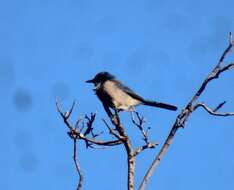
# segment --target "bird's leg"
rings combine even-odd
[[[119,115],[120,110],[119,110],[115,108],[113,108],[114,112],[114,115],[112,115],[112,119],[111,117],[113,123],[116,125],[119,125],[120,124]]]
[[[111,119],[112,123],[115,123],[113,124],[118,125],[119,124],[119,120],[118,116],[119,110],[118,110],[115,108],[113,108],[114,112],[114,114],[112,113],[109,107],[110,106],[108,106],[105,104],[103,104],[105,110],[109,118]]]
[[[107,114],[110,118],[113,118],[113,114],[112,113],[107,105],[103,104],[105,110]]]
[[[113,108],[114,112],[113,118],[114,117],[118,118],[117,117],[119,112],[120,111],[115,108]]]

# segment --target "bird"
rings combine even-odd
[[[93,89],[99,99],[102,103],[105,110],[108,116],[113,116],[112,112],[111,112],[110,108],[117,112],[122,111],[135,111],[135,107],[139,105],[143,105],[161,108],[169,110],[176,111],[177,107],[173,105],[168,104],[149,100],[143,98],[121,82],[121,81],[117,80],[115,76],[108,72],[104,71],[96,74],[94,78],[86,81],[88,83],[93,83],[94,85],[94,89]]]

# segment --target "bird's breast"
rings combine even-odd
[[[141,103],[139,100],[133,98],[122,89],[116,83],[116,81],[106,81],[98,91],[97,89],[97,94],[99,90],[100,91],[101,91],[103,97],[102,98],[106,99],[103,101],[107,101],[110,102],[110,107],[119,109],[120,110],[128,110],[133,107]]]

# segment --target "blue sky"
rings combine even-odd
[[[122,0],[115,1],[101,0],[97,1],[73,0],[62,1],[28,0],[9,0],[0,2],[0,69],[1,135],[0,142],[1,156],[0,187],[5,190],[26,189],[53,189],[60,190],[75,189],[77,176],[72,159],[72,143],[66,134],[66,129],[55,109],[55,98],[59,96],[64,108],[68,108],[75,99],[78,103],[73,116],[74,121],[80,115],[97,111],[95,128],[98,132],[105,129],[100,120],[106,116],[100,103],[93,93],[92,87],[84,82],[100,71],[106,70],[116,75],[121,80],[144,97],[174,104],[181,109],[189,100],[208,73],[213,68],[222,52],[227,45],[227,35],[230,31],[234,32],[234,19],[233,14],[234,0],[214,1],[196,1]],[[147,189],[179,190],[188,189],[214,190],[234,188],[234,151],[234,118],[213,117],[201,110],[199,110],[192,115],[184,130],[179,130],[175,140],[168,153],[151,179]],[[82,142],[78,148],[78,154],[85,177],[84,190],[97,189],[126,189],[126,158],[122,146],[103,150],[86,150]],[[234,83],[234,72],[230,71],[211,83],[200,100],[214,107],[225,99],[227,103],[221,111],[234,111],[233,87]],[[152,127],[150,138],[158,141],[162,144],[178,113],[147,107],[140,107],[136,109],[147,118],[146,126]],[[136,172],[136,182],[137,186],[159,148],[142,153],[137,159]],[[122,113],[122,117],[127,131],[133,140],[135,146],[142,144],[139,133],[130,123],[128,113]],[[226,59],[226,63],[234,59],[233,53]]]

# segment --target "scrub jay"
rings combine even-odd
[[[109,108],[111,108],[116,111],[134,111],[134,107],[141,104],[156,107],[162,108],[175,111],[178,107],[171,105],[154,101],[147,100],[138,95],[132,90],[120,82],[121,81],[116,80],[115,76],[107,72],[99,72],[93,79],[85,81],[88,83],[93,83],[95,87],[94,89],[93,89],[98,97],[102,103],[107,114],[112,117],[112,113]]]

